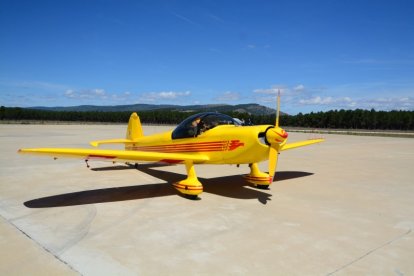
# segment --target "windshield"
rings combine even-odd
[[[189,117],[180,123],[172,133],[172,139],[186,138],[191,137],[196,137],[201,134],[219,125],[241,125],[236,122],[233,118],[227,115],[218,113],[208,112],[204,112],[206,113],[201,113],[193,115]]]

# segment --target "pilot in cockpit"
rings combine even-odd
[[[189,129],[189,135],[193,137],[196,137],[199,133],[200,135],[201,129],[201,119],[202,118],[198,117],[191,123],[191,125]]]

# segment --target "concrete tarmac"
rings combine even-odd
[[[275,181],[269,190],[260,190],[250,186],[240,175],[250,172],[246,164],[239,167],[228,165],[197,165],[196,170],[205,190],[198,200],[194,201],[178,196],[169,183],[185,178],[185,166],[154,166],[142,165],[138,170],[125,165],[90,161],[91,169],[86,168],[83,160],[50,158],[17,154],[17,149],[25,147],[89,147],[88,141],[124,137],[127,125],[0,125],[0,275],[7,275],[229,275],[368,275],[414,275],[414,139],[329,135],[325,135],[326,143],[281,152]],[[290,133],[289,142],[311,138],[312,134]],[[163,131],[168,127],[145,126],[145,134]],[[267,162],[260,164],[261,169],[267,172]]]

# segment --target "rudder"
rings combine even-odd
[[[128,126],[126,135],[126,139],[131,140],[133,141],[138,139],[140,137],[144,136],[142,127],[139,116],[138,116],[136,112],[135,112],[131,114],[128,124]]]

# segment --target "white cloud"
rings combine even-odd
[[[115,102],[118,104],[125,104],[129,103],[133,100],[134,96],[131,92],[127,91],[122,93],[108,93],[103,89],[96,88],[98,89],[87,89],[77,90],[69,89],[65,91],[63,96],[74,101],[93,103],[95,102],[101,104],[114,104]]]
[[[362,108],[369,109],[373,108],[377,110],[414,110],[414,98],[410,97],[380,97],[382,98],[366,99],[361,99],[358,105]]]
[[[274,106],[277,100],[277,95],[280,90],[282,104],[293,103],[297,102],[301,96],[306,94],[307,90],[303,84],[299,84],[293,87],[289,87],[284,85],[278,84],[279,85],[274,85],[270,88],[262,89],[256,89],[252,91],[256,95],[255,98],[257,102],[266,104],[267,103],[275,103],[271,105]]]
[[[355,103],[351,98],[347,97],[342,97],[338,98],[332,97],[331,96],[325,97],[316,96],[311,98],[305,99],[301,99],[299,100],[299,104],[306,105],[330,105],[334,104],[338,105],[347,105],[351,106],[355,105]]]
[[[276,103],[277,97],[275,96],[259,96],[261,97],[256,97],[255,101],[256,100],[259,103]]]
[[[328,88],[309,88],[302,84],[290,87],[282,85],[275,85],[270,88],[264,89],[255,89],[253,93],[257,102],[273,106],[276,101],[276,96],[279,89],[282,95],[281,101],[284,108],[288,110],[319,110],[342,109],[363,109],[390,110],[414,110],[414,98],[407,95],[407,89],[403,90],[399,87],[387,87],[387,90],[396,91],[392,93],[388,92],[395,95],[392,97],[361,97],[367,89],[364,84],[350,88],[349,87],[338,89],[338,87]],[[380,90],[381,85],[376,84],[376,90]],[[359,94],[357,92],[349,93],[353,91],[360,91]],[[371,84],[368,88],[372,89]],[[396,96],[400,93],[400,97]]]
[[[301,92],[305,90],[305,86],[301,84],[300,84],[293,88],[294,91]]]
[[[116,101],[122,103],[128,103],[132,100],[132,96],[131,92],[127,91],[126,92],[120,93],[111,94],[110,97],[112,101]]]
[[[255,99],[256,102],[266,104],[273,106],[275,106],[277,101],[277,95],[279,91],[283,97],[282,97],[285,102],[287,98],[283,96],[288,93],[289,89],[283,85],[274,85],[270,88],[262,89],[257,89],[253,90],[253,93],[256,94]]]
[[[65,91],[64,95],[69,98],[76,98],[76,95],[74,90],[70,89],[69,89]]]
[[[291,88],[284,85],[274,85],[270,88],[264,89],[255,89],[253,92],[257,94],[264,94],[277,95],[279,90],[281,94],[282,95],[286,96],[289,95],[291,96],[306,91],[305,87],[303,84],[299,84]]]
[[[91,92],[98,96],[105,96],[106,94],[104,90],[102,89],[95,89]]]
[[[69,89],[64,92],[64,96],[65,96],[72,99],[94,99],[103,100],[108,99],[109,95],[106,93],[104,89],[91,89],[77,90]]]
[[[361,98],[339,97],[335,97],[329,96],[327,97],[315,96],[310,98],[304,99],[300,99],[298,103],[299,105],[316,106],[326,106],[330,109],[336,109],[340,108],[349,109],[371,109],[373,108],[377,110],[414,110],[414,98],[408,97],[394,97],[382,98],[384,97],[376,98]]]
[[[278,95],[277,94],[279,90],[282,94],[285,90],[286,89],[282,86],[275,85],[270,88],[266,89],[257,89],[253,90],[254,93],[259,94],[276,95]]]
[[[238,101],[240,98],[240,94],[236,92],[226,91],[228,92],[225,92],[221,95],[215,98],[216,101],[225,102]]]
[[[163,91],[161,92],[156,92],[142,93],[140,97],[140,100],[144,102],[151,102],[165,100],[175,100],[182,97],[187,97],[191,95],[190,91],[179,92],[171,91]]]

